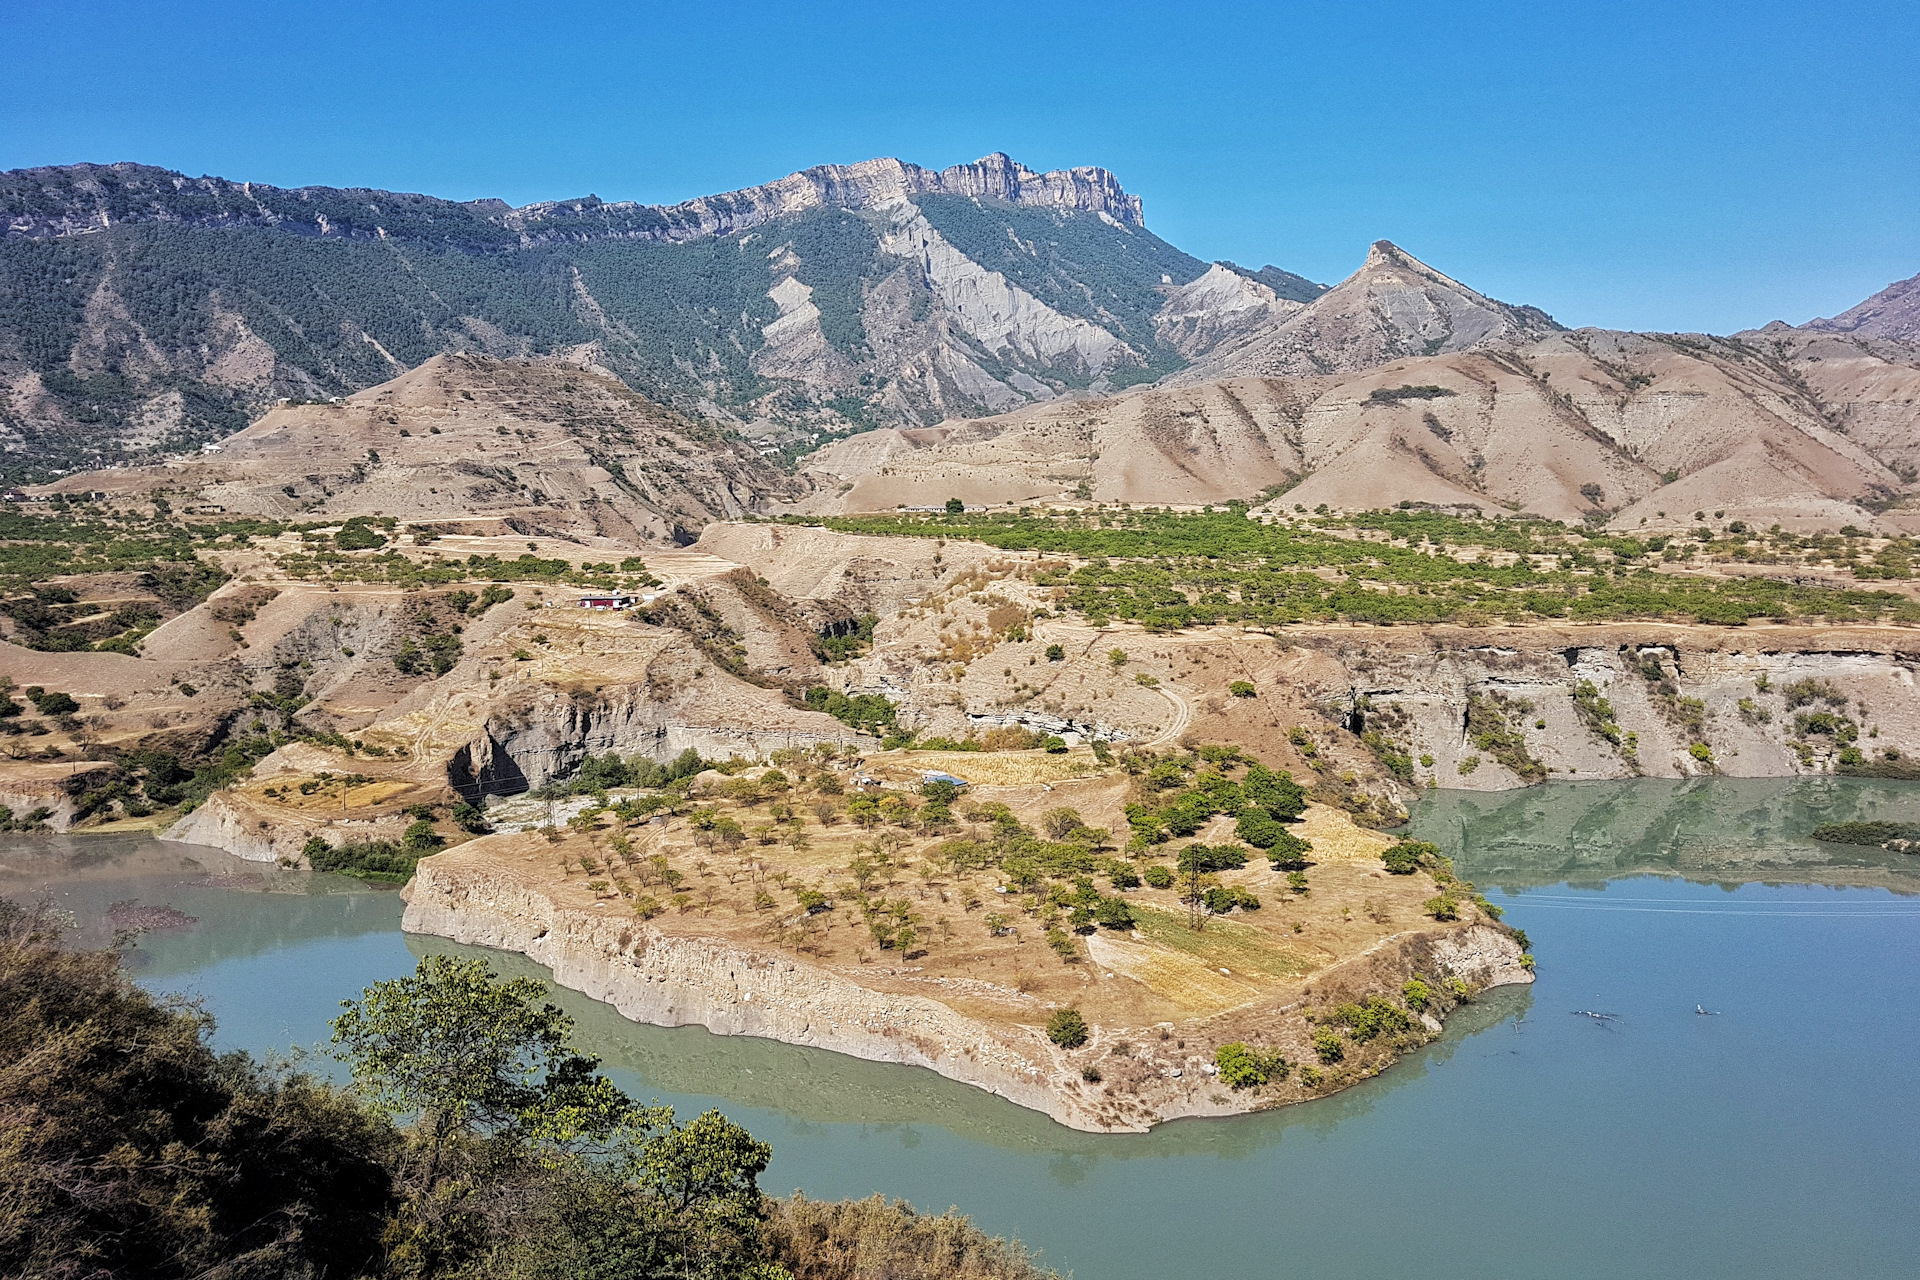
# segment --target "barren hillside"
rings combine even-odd
[[[793,482],[730,434],[655,404],[589,362],[513,360],[436,355],[415,370],[337,402],[283,404],[210,452],[162,466],[85,473],[47,486],[47,493],[104,492],[114,498],[159,494],[193,510],[274,518],[385,515],[445,531],[599,536],[649,541],[692,540],[709,521],[739,516],[771,497],[794,493]]]
[[[1155,388],[1105,400],[1057,404],[930,430],[871,432],[822,449],[802,464],[815,489],[800,510],[840,512],[937,505],[952,497],[979,504],[1072,501],[1194,504],[1251,498],[1279,485],[1287,505],[1363,510],[1408,504],[1518,511],[1634,529],[1685,526],[1698,510],[1787,528],[1909,527],[1902,507],[1920,458],[1915,402],[1920,350],[1889,340],[1873,341],[1780,328],[1728,339],[1578,329],[1529,342],[1407,358],[1341,376],[1250,378]]]

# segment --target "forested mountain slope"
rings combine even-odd
[[[328,399],[381,383],[445,351],[512,357],[583,353],[647,396],[791,447],[822,433],[887,423],[918,425],[1153,380],[1317,293],[1321,287],[1277,269],[1211,268],[1146,231],[1139,202],[1103,169],[1035,173],[1001,155],[936,172],[888,159],[808,170],[768,185],[664,208],[582,198],[524,207],[359,189],[283,189],[131,165],[81,165],[0,173],[0,427],[14,478],[179,449],[238,430],[276,399]],[[1212,274],[1214,287],[1171,297]]]

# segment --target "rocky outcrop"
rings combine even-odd
[[[1037,173],[1000,152],[937,172],[892,158],[809,168],[767,184],[665,206],[582,198],[511,207],[496,199],[456,202],[410,193],[321,187],[283,188],[211,177],[192,178],[158,167],[134,164],[49,166],[0,173],[0,193],[8,211],[3,234],[16,238],[58,238],[95,233],[118,224],[150,222],[207,228],[266,227],[319,238],[419,240],[474,251],[546,243],[622,238],[680,242],[748,230],[767,221],[817,208],[873,210],[890,201],[921,194],[947,194],[1103,215],[1127,226],[1143,226],[1141,203],[1108,171],[1094,166]]]
[[[1288,637],[1338,658],[1352,683],[1346,693],[1326,698],[1324,713],[1411,761],[1408,791],[1432,783],[1446,789],[1496,791],[1550,779],[1723,776],[1782,777],[1837,771],[1905,775],[1920,748],[1920,698],[1915,698],[1920,634],[1903,628],[1694,627],[1624,626],[1490,630],[1471,635],[1436,629],[1418,638],[1379,633],[1362,641],[1325,632]]]
[[[869,211],[918,194],[945,194],[1104,215],[1126,226],[1143,226],[1141,200],[1123,190],[1115,176],[1102,168],[1087,167],[1038,173],[999,152],[970,163],[935,171],[888,157],[847,165],[824,165],[803,170],[771,183],[667,206],[646,206],[631,202],[607,204],[594,199],[540,203],[510,212],[503,221],[533,242],[614,236],[679,242],[746,231],[775,219],[822,207]]]
[[[651,682],[606,685],[598,691],[544,686],[490,714],[481,735],[454,751],[447,768],[449,786],[470,800],[537,789],[577,772],[586,755],[616,752],[623,757],[638,755],[664,762],[691,748],[708,759],[761,759],[780,747],[810,747],[824,741],[846,746],[871,741],[824,714],[785,707],[759,708],[758,724],[741,723],[715,708],[703,714],[696,704],[656,697],[662,687]]]
[[[245,795],[221,790],[157,835],[159,840],[217,848],[249,861],[305,866],[304,845],[316,834],[337,846],[346,842],[399,841],[409,819],[400,813],[333,821],[320,814],[304,815],[304,820],[293,820],[288,813],[257,808]]]
[[[111,780],[120,770],[109,762],[88,761],[76,763],[6,762],[0,766],[0,806],[8,810],[15,821],[26,822],[32,814],[49,830],[66,831],[77,813],[79,799],[91,786]]]
[[[1893,283],[1867,299],[1831,318],[1816,319],[1801,327],[1811,330],[1914,341],[1920,341],[1920,274]]]
[[[1262,333],[1214,352],[1180,376],[1187,383],[1246,376],[1289,376],[1352,373],[1406,357],[1435,355],[1536,340],[1560,329],[1549,316],[1532,307],[1517,307],[1495,301],[1427,266],[1388,241],[1377,241],[1358,271]]]

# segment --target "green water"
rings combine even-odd
[[[1146,1136],[1088,1136],[921,1070],[870,1064],[791,1046],[634,1025],[568,991],[555,994],[626,1089],[685,1108],[719,1105],[776,1147],[766,1187],[831,1197],[884,1191],[933,1210],[956,1204],[992,1231],[1018,1235],[1053,1265],[1082,1277],[1247,1276],[1855,1277],[1916,1275],[1920,1233],[1910,1202],[1920,1182],[1920,858],[1811,843],[1812,826],[1857,818],[1920,822],[1920,786],[1850,780],[1565,784],[1497,795],[1442,794],[1415,814],[1414,833],[1439,842],[1533,939],[1541,975],[1533,989],[1494,992],[1455,1016],[1441,1042],[1335,1098],[1260,1116],[1166,1125]],[[318,1042],[339,1000],[449,944],[399,935],[397,896],[325,877],[264,871],[209,851],[101,838],[0,845],[0,893],[52,892],[94,931],[109,904],[135,898],[199,918],[191,929],[146,935],[134,955],[141,979],[158,990],[198,994],[219,1017],[222,1045],[277,1051]],[[489,953],[502,971],[541,972],[520,958]],[[1606,1026],[1572,1013],[1579,1008],[1619,1015]]]

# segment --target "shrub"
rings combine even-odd
[[[1288,772],[1269,770],[1255,763],[1249,767],[1242,789],[1248,803],[1263,809],[1280,822],[1296,821],[1304,812],[1307,802],[1304,791]]]
[[[1458,920],[1458,902],[1452,895],[1443,893],[1427,900],[1423,904],[1423,910],[1437,921],[1447,922]]]
[[[1322,1063],[1331,1064],[1342,1060],[1344,1056],[1344,1042],[1341,1036],[1330,1028],[1323,1027],[1315,1030],[1312,1036],[1312,1044],[1317,1056]]]
[[[1066,963],[1075,963],[1079,958],[1079,952],[1072,935],[1056,926],[1047,930],[1046,939],[1050,948]]]
[[[1101,926],[1113,929],[1132,929],[1137,921],[1131,906],[1123,899],[1116,897],[1103,898],[1093,912],[1094,919]]]
[[[1049,662],[1057,662],[1064,661],[1065,653],[1063,646],[1059,644],[1053,644],[1046,647],[1045,656]]]
[[[1688,753],[1694,759],[1704,763],[1713,761],[1713,754],[1710,746],[1703,742],[1695,742],[1688,749]]]
[[[1040,744],[1046,752],[1053,754],[1065,753],[1068,749],[1067,745],[1063,738],[1056,735],[1049,735],[1042,740]]]
[[[1216,914],[1224,914],[1237,907],[1248,910],[1257,910],[1261,906],[1258,897],[1238,886],[1216,886],[1205,888],[1201,900],[1208,910]]]
[[[1097,1066],[1089,1065],[1082,1068],[1080,1074],[1083,1081],[1090,1083],[1099,1083],[1103,1080],[1103,1076]]]
[[[1256,696],[1257,691],[1255,685],[1249,681],[1242,680],[1232,682],[1229,686],[1229,691],[1232,696],[1239,698],[1251,698]]]
[[[409,853],[422,854],[441,847],[444,843],[444,838],[437,833],[431,821],[421,818],[408,826],[402,836],[402,847]]]
[[[1397,1034],[1410,1030],[1414,1023],[1408,1013],[1381,996],[1373,996],[1360,1003],[1343,1003],[1332,1010],[1331,1019],[1347,1025],[1354,1041],[1364,1043],[1383,1035]]]
[[[1070,1050],[1083,1046],[1089,1039],[1089,1028],[1082,1014],[1077,1009],[1065,1008],[1056,1011],[1050,1016],[1046,1025],[1047,1038],[1061,1048]]]
[[[1386,869],[1390,874],[1401,875],[1411,874],[1424,865],[1429,865],[1440,856],[1438,848],[1429,842],[1404,841],[1384,851],[1381,856]]]
[[[1276,868],[1282,869],[1301,870],[1307,865],[1306,856],[1314,848],[1310,842],[1282,829],[1277,839],[1266,851],[1271,864]]]
[[[1408,1007],[1416,1011],[1422,1011],[1426,1009],[1431,999],[1432,993],[1428,984],[1418,977],[1406,981],[1402,988],[1403,998]]]
[[[1148,867],[1144,870],[1143,877],[1147,885],[1156,889],[1166,889],[1172,887],[1174,880],[1174,875],[1171,869],[1163,865],[1154,865]]]
[[[1279,1052],[1264,1052],[1240,1042],[1231,1042],[1216,1049],[1215,1062],[1221,1081],[1236,1090],[1261,1086],[1274,1079],[1284,1080],[1292,1070],[1292,1066]]]
[[[1269,811],[1258,807],[1248,807],[1241,812],[1236,822],[1236,836],[1253,847],[1265,850],[1273,848],[1286,833],[1278,821]]]
[[[451,813],[454,822],[464,830],[473,834],[488,834],[491,829],[485,818],[483,810],[464,800],[454,803]]]
[[[1309,893],[1309,884],[1305,873],[1301,871],[1288,872],[1287,879],[1289,889],[1296,894],[1303,895]]]

